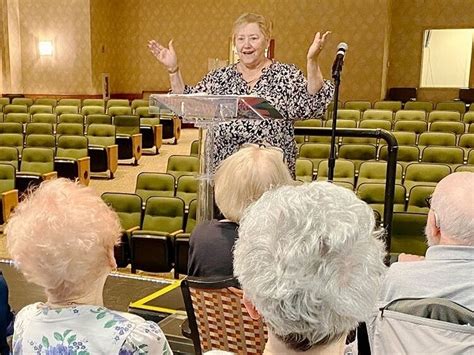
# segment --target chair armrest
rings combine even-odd
[[[2,201],[2,208],[3,220],[5,223],[8,219],[11,213],[18,204],[18,190],[14,189],[15,190],[10,190],[2,193],[1,195]]]
[[[56,179],[57,177],[57,172],[55,171],[53,171],[48,173],[42,174],[43,179],[45,180],[49,180]]]
[[[178,116],[174,116],[173,119],[173,126],[175,141],[177,142],[180,137],[181,129],[181,121]]]
[[[106,147],[108,159],[108,168],[113,175],[116,171],[118,166],[118,146],[119,145],[115,144]]]
[[[140,132],[139,134],[135,134],[131,135],[132,143],[133,155],[136,162],[141,158],[142,152],[142,135]]]
[[[157,125],[153,125],[154,141],[155,146],[157,149],[161,148],[162,144],[163,129],[163,125],[161,124]]]
[[[188,318],[186,318],[180,326],[182,335],[187,338],[190,339],[192,339],[191,332],[191,328],[190,330]]]
[[[174,237],[180,233],[181,233],[185,232],[181,229],[176,231],[175,231],[171,233],[169,233],[169,235]]]
[[[90,181],[90,157],[86,156],[88,157],[82,157],[77,159],[78,171],[78,176],[80,183],[86,186],[88,186]]]
[[[126,232],[129,236],[130,235],[135,231],[139,230],[140,228],[140,226],[135,226],[130,228],[126,230],[125,229],[125,234]]]
[[[136,230],[132,232],[132,236],[136,236],[152,238],[155,236],[163,236],[167,237],[170,236],[170,233],[164,232],[155,231],[147,230]]]

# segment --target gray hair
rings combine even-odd
[[[217,170],[214,178],[215,184],[215,197],[216,203],[224,216],[231,221],[238,223],[244,211],[249,205],[255,201],[266,191],[272,188],[287,184],[293,184],[294,182],[284,161],[282,151],[277,148],[269,147],[263,147],[253,144],[249,144],[222,161]]]
[[[378,288],[385,270],[383,242],[378,238],[381,233],[374,232],[375,222],[372,209],[348,190],[326,182],[314,182],[298,186],[283,187],[265,193],[259,200],[247,209],[242,219],[234,252],[234,272],[241,284],[247,299],[251,301],[262,316],[273,333],[282,340],[295,339],[307,345],[306,349],[316,345],[335,341],[369,317],[375,306]],[[287,342],[287,346],[297,349]]]
[[[470,172],[457,172],[447,176],[439,182],[433,194],[431,208],[436,217],[437,225],[442,233],[461,242],[463,245],[474,245],[474,173]]]

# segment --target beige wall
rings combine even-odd
[[[474,28],[474,0],[454,0],[450,1],[436,0],[394,0],[392,7],[392,27],[390,51],[390,66],[388,76],[388,86],[403,86],[418,87],[420,82],[422,55],[423,32],[427,29],[456,28]],[[459,89],[419,89],[418,96],[419,100],[426,100],[439,101],[457,97]],[[474,75],[471,71],[471,84]]]

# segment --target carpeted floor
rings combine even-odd
[[[107,191],[118,192],[134,192],[136,177],[140,172],[165,172],[168,158],[170,155],[181,154],[186,155],[190,153],[190,148],[192,141],[198,138],[198,129],[183,129],[177,145],[169,144],[163,144],[158,155],[149,155],[143,154],[138,166],[119,164],[114,180],[109,180],[105,178],[92,178],[89,186],[96,190],[99,195]],[[0,259],[8,259],[9,257],[6,247],[6,238],[3,233],[3,229],[0,230]]]

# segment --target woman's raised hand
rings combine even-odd
[[[309,48],[307,55],[307,60],[312,60],[316,61],[317,60],[319,55],[324,47],[327,37],[331,32],[330,31],[326,31],[322,36],[320,32],[317,32],[311,45]]]
[[[148,43],[148,47],[150,51],[157,59],[160,62],[166,67],[169,72],[173,72],[177,70],[178,67],[177,56],[173,46],[173,40],[170,40],[168,48],[163,46],[155,40],[150,40]]]

